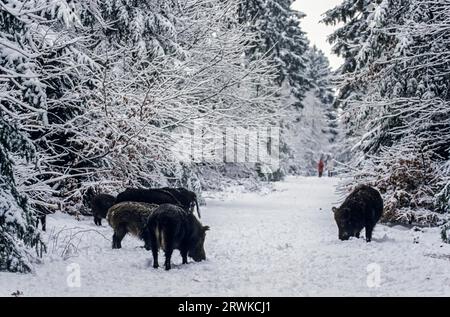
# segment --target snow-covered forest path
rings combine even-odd
[[[231,192],[221,198],[207,197],[207,205],[202,208],[202,223],[211,226],[205,245],[207,261],[182,265],[178,252],[174,253],[173,261],[174,265],[171,271],[151,268],[151,254],[140,247],[142,242],[128,235],[122,243],[123,249],[112,250],[110,244],[112,231],[103,220],[102,228],[97,228],[89,216],[78,221],[66,215],[58,214],[49,217],[45,239],[48,243],[48,253],[36,267],[36,273],[25,275],[0,272],[0,295],[7,296],[18,290],[25,296],[241,296],[316,296],[329,295],[342,296],[425,295],[450,296],[450,246],[441,243],[437,229],[426,228],[421,232],[398,227],[391,228],[381,225],[376,226],[373,242],[368,244],[362,238],[343,242],[337,239],[337,230],[330,208],[339,200],[335,192],[336,179],[324,178],[289,178],[284,182],[275,184],[274,190],[266,194]],[[78,268],[80,278],[78,286],[77,273]]]

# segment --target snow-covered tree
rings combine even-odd
[[[208,132],[223,131],[228,127],[264,124],[276,120],[278,104],[271,84],[273,69],[263,58],[245,62],[243,55],[248,48],[253,36],[245,31],[242,26],[235,22],[237,1],[220,1],[216,2],[187,0],[179,1],[136,1],[132,7],[127,2],[118,0],[100,4],[95,10],[101,19],[91,20],[89,14],[85,23],[95,30],[94,37],[97,44],[94,50],[102,70],[93,76],[93,98],[89,100],[91,119],[89,126],[92,135],[99,138],[91,152],[85,156],[85,161],[94,161],[101,166],[93,177],[87,180],[82,186],[113,184],[118,185],[138,185],[155,186],[172,184],[198,187],[197,166],[191,162],[181,162],[171,151],[177,146],[179,131],[193,129],[195,124],[203,124]]]
[[[5,99],[10,113],[15,115],[18,121],[17,126],[31,141],[36,150],[35,168],[18,169],[17,182],[19,190],[28,194],[30,207],[40,212],[48,213],[55,210],[67,200],[73,202],[70,196],[72,186],[76,188],[82,176],[90,173],[86,169],[91,166],[79,164],[90,139],[85,137],[87,132],[82,124],[87,110],[87,104],[92,86],[91,76],[97,65],[89,56],[89,48],[93,45],[80,20],[80,13],[85,1],[2,1],[2,12],[5,16],[4,25],[9,28],[8,33],[2,33],[8,42],[4,47],[9,50],[11,45],[19,48],[14,54],[10,54],[3,69],[7,75],[5,82],[9,96],[14,96],[14,100]]]
[[[335,158],[333,153],[335,150],[333,147],[338,131],[337,113],[334,102],[334,92],[332,86],[331,79],[332,75],[328,60],[324,54],[314,46],[308,50],[306,55],[307,65],[307,69],[306,73],[311,83],[311,87],[307,92],[304,101],[304,107],[299,111],[293,109],[287,113],[286,121],[286,142],[289,146],[290,150],[290,159],[288,159],[289,171],[296,174],[301,173],[311,175],[315,175],[318,160],[322,157],[330,164],[331,160]]]
[[[361,101],[365,94],[366,87],[364,82],[353,76],[357,68],[357,56],[362,47],[362,43],[367,36],[367,32],[368,24],[367,19],[373,7],[375,0],[346,0],[334,8],[326,12],[323,20],[326,24],[337,25],[341,25],[334,33],[329,36],[329,40],[333,45],[332,51],[343,58],[343,63],[336,72],[336,79],[338,82],[338,89],[336,89],[335,107],[345,110],[339,119],[346,128],[343,132],[344,134],[340,152],[347,153],[343,155],[349,157],[351,149],[356,142],[358,142],[360,135],[360,130],[364,128],[364,123],[368,114],[367,109],[359,108],[355,113],[348,104],[353,101],[356,104]]]
[[[31,171],[30,164],[32,159],[36,164],[37,152],[32,139],[32,133],[40,128],[40,124],[31,122],[40,117],[40,123],[45,124],[46,104],[46,86],[41,80],[42,43],[36,40],[44,36],[42,23],[46,10],[50,8],[53,3],[46,4],[32,1],[1,1],[0,19],[3,23],[0,35],[0,143],[0,270],[6,270],[16,272],[27,272],[32,269],[30,248],[34,248],[40,253],[43,247],[39,232],[36,227],[37,218],[35,213],[28,202],[28,187],[20,188],[25,181],[19,177],[24,174],[23,170]]]
[[[335,92],[333,88],[332,77],[332,73],[328,59],[321,50],[318,49],[315,45],[309,49],[306,56],[307,58],[307,70],[306,74],[310,81],[312,86],[312,90],[320,103],[326,118],[327,126],[321,130],[323,133],[327,134],[330,144],[334,142],[338,133],[338,122],[337,107],[334,103],[335,99]]]
[[[0,229],[0,271],[23,272],[29,272],[32,268],[31,259],[33,255],[31,252],[34,247],[38,255],[42,252],[43,245],[36,225],[37,219],[35,214],[29,207],[26,196],[18,191],[15,179],[17,166],[16,161],[21,160],[26,162],[34,156],[34,147],[28,138],[24,135],[22,135],[16,124],[16,120],[6,112],[3,104],[1,104],[0,113]],[[1,55],[6,53],[0,48]],[[2,92],[4,87],[1,84]]]
[[[345,104],[344,111],[347,135],[351,137],[353,154],[352,165],[355,170],[354,175],[358,182],[372,182],[385,192],[386,220],[408,222],[437,222],[436,217],[428,214],[426,210],[443,211],[448,210],[448,177],[445,173],[449,157],[450,139],[448,124],[450,118],[447,69],[450,61],[446,53],[450,45],[447,26],[450,21],[448,13],[449,4],[445,2],[406,0],[385,0],[381,1],[346,1],[338,8],[328,13],[327,22],[342,21],[346,24],[331,37],[335,44],[335,50],[345,57],[347,67],[341,69],[342,76],[340,97]],[[349,30],[355,30],[348,39]]]
[[[309,44],[305,34],[300,27],[300,20],[304,17],[303,13],[296,11],[291,8],[293,0],[252,0],[248,1],[244,1],[240,4],[238,12],[239,16],[239,21],[246,26],[249,31],[255,34],[255,38],[247,52],[247,56],[251,59],[259,59],[264,56],[269,56],[271,64],[275,65],[277,72],[276,83],[286,91],[282,95],[290,101],[294,107],[301,108],[303,99],[309,86],[309,82],[305,73],[306,69],[306,63],[305,54],[308,48]]]

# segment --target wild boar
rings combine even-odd
[[[114,205],[109,209],[106,217],[108,222],[114,231],[112,239],[112,249],[121,249],[121,242],[127,233],[129,233],[143,240],[143,233],[144,229],[147,224],[147,219],[159,205],[139,202],[123,202]]]
[[[165,269],[170,271],[171,265],[171,257],[174,249],[179,249],[182,257],[182,263],[187,265],[187,256],[191,257],[193,260],[198,262],[206,259],[204,244],[206,232],[210,228],[207,226],[203,226],[196,217],[192,213],[172,204],[163,204],[156,209],[148,218],[147,226],[144,230],[143,237],[145,244],[147,250],[152,250],[153,262],[153,268],[159,268],[158,257],[158,252],[161,248],[165,253]]]
[[[338,227],[338,237],[342,240],[347,240],[352,236],[359,238],[360,231],[365,227],[366,239],[367,243],[371,241],[373,229],[381,217],[383,210],[383,201],[379,192],[375,189],[366,185],[360,185],[348,196],[339,208],[333,207],[334,217]]]

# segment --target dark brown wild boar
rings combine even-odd
[[[198,262],[206,259],[204,244],[206,232],[210,228],[207,226],[203,226],[195,216],[190,212],[185,210],[181,207],[169,204],[162,204],[149,216],[147,226],[144,231],[143,238],[145,242],[145,246],[147,250],[152,250],[153,260],[153,267],[158,269],[158,252],[161,248],[165,253],[165,269],[170,271],[171,265],[171,257],[174,249],[179,249],[182,257],[183,264],[187,264],[187,257],[189,256]]]
[[[112,248],[115,249],[121,248],[121,242],[125,235],[129,233],[143,240],[143,231],[147,224],[147,219],[159,205],[139,202],[124,202],[113,205],[108,211],[107,216],[107,220],[111,227],[113,228],[114,232],[112,240]]]
[[[347,240],[351,237],[359,237],[361,230],[365,228],[366,239],[367,243],[371,241],[373,229],[381,217],[383,210],[383,201],[379,192],[375,189],[366,185],[360,185],[348,196],[339,208],[333,207],[334,217],[338,227],[338,237],[342,240]]]

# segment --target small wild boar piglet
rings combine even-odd
[[[366,185],[360,185],[348,196],[339,208],[333,207],[334,217],[338,227],[338,235],[340,240],[347,240],[353,236],[358,238],[362,229],[365,228],[366,238],[367,243],[371,241],[373,229],[383,213],[383,201],[379,192],[375,189]]]
[[[121,242],[127,233],[129,233],[143,240],[143,233],[144,229],[147,224],[147,219],[158,206],[159,205],[139,202],[123,202],[114,205],[108,210],[107,217],[107,221],[114,230],[112,246],[113,249],[117,249],[121,248]]]
[[[153,260],[153,267],[158,269],[158,252],[161,248],[165,253],[165,269],[170,271],[171,265],[171,257],[174,249],[178,249],[182,257],[183,264],[187,264],[187,256],[193,258],[193,260],[198,262],[206,259],[204,244],[206,232],[210,228],[207,226],[203,226],[195,216],[191,212],[187,211],[180,207],[170,204],[163,204],[156,209],[148,218],[147,226],[144,230],[143,236],[145,243],[146,250],[152,250]]]

